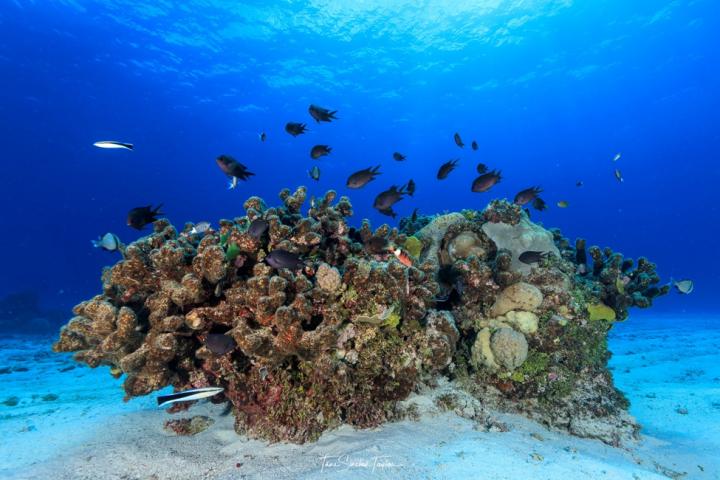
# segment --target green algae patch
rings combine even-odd
[[[550,364],[550,358],[547,353],[534,351],[530,351],[526,360],[519,368],[517,372],[521,373],[531,378],[542,376],[547,372]]]
[[[606,305],[602,303],[597,303],[595,304],[587,304],[587,310],[589,314],[589,319],[592,321],[604,320],[611,321],[616,321],[616,313],[613,309]]]
[[[409,236],[405,241],[403,247],[411,256],[418,259],[422,251],[422,243],[418,238],[414,236]]]
[[[401,320],[401,316],[396,305],[394,304],[382,325],[386,327],[397,328]]]
[[[238,245],[234,243],[228,245],[226,253],[226,260],[230,262],[234,261],[238,256],[240,253],[240,249]]]

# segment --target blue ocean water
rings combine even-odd
[[[125,226],[126,211],[135,206],[161,203],[173,223],[235,217],[247,197],[258,194],[274,205],[280,188],[307,185],[315,196],[331,189],[351,196],[357,225],[362,218],[398,224],[372,209],[372,200],[379,191],[414,178],[418,193],[397,205],[398,215],[484,207],[491,198],[509,198],[525,187],[540,185],[550,209],[533,217],[573,238],[579,235],[632,257],[647,255],[665,278],[692,278],[697,288],[691,296],[672,295],[658,300],[656,309],[686,312],[715,310],[719,276],[717,187],[720,181],[718,6],[711,0],[573,2],[569,0],[426,2],[337,1],[285,2],[82,0],[11,0],[0,5],[0,100],[2,168],[0,194],[4,215],[0,248],[5,254],[0,293],[34,292],[43,306],[65,310],[98,291],[100,267],[116,262],[114,255],[92,248],[89,241],[111,230],[127,243],[142,234]],[[222,152],[234,156],[258,175],[231,192],[214,160]],[[478,161],[502,171],[503,181],[489,193],[475,194],[469,190]],[[349,191],[344,184],[350,172],[379,164],[383,174],[361,191]],[[338,122],[317,125],[306,112],[310,102],[338,111]],[[100,139],[135,143],[135,152],[99,150],[92,145]],[[439,165],[452,158],[460,158],[459,168],[443,181],[434,179]],[[287,121],[307,122],[310,132],[294,139],[282,130]],[[308,157],[313,144],[330,144],[333,153],[315,162]],[[321,167],[321,181],[314,183],[306,172],[314,165]],[[451,137],[457,130],[467,145],[459,150]],[[402,164],[391,159],[394,150],[408,156]],[[621,170],[625,182],[615,180],[614,168]],[[569,201],[569,208],[556,208],[558,200]],[[477,152],[468,147],[473,139],[480,144]],[[260,131],[267,132],[267,142],[257,140]]]
[[[720,444],[717,417],[717,337],[710,333],[693,336],[693,329],[717,330],[720,279],[718,188],[720,184],[720,8],[715,0],[533,0],[383,1],[79,0],[6,0],[0,3],[0,202],[2,208],[0,314],[17,316],[17,325],[3,324],[0,365],[13,368],[11,392],[21,397],[18,410],[1,412],[27,448],[19,453],[5,444],[1,459],[17,454],[16,468],[51,457],[67,439],[64,424],[39,411],[42,396],[63,387],[58,411],[72,419],[77,430],[115,414],[151,408],[152,398],[137,399],[128,405],[96,406],[119,399],[118,385],[105,374],[74,367],[68,356],[52,356],[48,348],[51,334],[70,317],[72,306],[100,292],[100,271],[120,256],[91,247],[90,240],[114,231],[126,244],[147,233],[126,227],[126,213],[133,207],[157,203],[175,225],[242,215],[244,199],[257,194],[273,206],[281,189],[306,185],[315,197],[331,189],[352,199],[355,226],[367,217],[375,227],[386,222],[394,226],[416,209],[423,214],[483,207],[494,198],[512,198],[520,189],[540,185],[549,210],[531,213],[534,220],[634,258],[648,256],[664,280],[690,278],[696,283],[693,294],[658,297],[652,309],[617,327],[611,342],[614,374],[646,431],[682,451],[696,449],[700,458]],[[398,219],[384,217],[371,207],[375,196],[392,185],[401,185],[413,178],[418,192],[396,205]],[[257,175],[231,191],[214,160],[219,154],[231,154]],[[471,193],[470,186],[479,162],[502,171],[503,181],[487,194]],[[344,187],[348,174],[380,164],[381,175],[360,191]],[[338,112],[336,122],[317,124],[306,112],[311,102]],[[5,339],[11,330],[38,334],[37,316],[49,318],[41,340]],[[134,143],[135,151],[101,150],[92,145],[100,139]],[[283,130],[287,121],[306,122],[310,132],[294,139]],[[435,179],[440,164],[457,157],[460,166],[443,181]],[[314,144],[330,144],[331,155],[313,161],[308,153]],[[316,164],[322,172],[316,183],[306,172]],[[458,131],[467,145],[461,150],[452,140]],[[392,160],[395,150],[408,156],[404,163]],[[696,415],[677,417],[681,406]],[[625,181],[614,178],[617,167]]]

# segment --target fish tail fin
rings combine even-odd
[[[156,208],[152,210],[153,214],[156,215],[164,215],[164,213],[160,211],[163,206],[163,205],[161,202]]]
[[[380,165],[374,166],[376,167],[371,168],[370,172],[374,174],[375,174],[379,173]]]
[[[98,248],[100,245],[99,241],[95,240],[91,240],[91,243],[93,247]]]
[[[338,110],[329,112],[329,117],[336,120],[339,118],[337,117],[336,116],[337,111]]]
[[[157,397],[157,402],[158,406],[162,406],[164,403],[173,398],[173,395],[162,395]]]
[[[133,151],[134,149],[134,145],[129,143],[126,143],[122,145],[124,146],[129,150]]]

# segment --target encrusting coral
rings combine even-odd
[[[74,307],[75,316],[62,330],[54,350],[77,352],[74,358],[94,367],[107,364],[115,376],[123,375],[126,398],[148,394],[171,384],[177,390],[213,386],[225,388],[213,401],[231,403],[237,432],[274,441],[302,442],[317,439],[323,431],[344,423],[360,427],[376,426],[401,415],[398,403],[419,387],[445,375],[484,400],[510,410],[523,412],[553,426],[616,444],[637,428],[625,413],[626,401],[613,385],[608,367],[607,335],[614,318],[625,319],[629,306],[648,307],[656,296],[665,293],[651,263],[642,258],[635,264],[612,251],[589,248],[592,267],[586,267],[584,240],[573,247],[559,234],[533,224],[518,206],[494,200],[483,213],[471,211],[402,221],[400,230],[384,225],[373,231],[366,220],[357,230],[346,223],[353,210],[348,199],[331,192],[313,202],[305,217],[301,212],[307,190],[281,191],[282,206],[270,208],[257,196],[245,201],[246,216],[220,221],[218,229],[198,235],[188,223],[180,233],[165,220],[155,221],[153,233],[129,245],[123,260],[103,272],[103,293]],[[539,264],[529,265],[517,263],[523,249],[550,252]],[[276,250],[293,259],[288,268],[274,268],[264,260]],[[227,351],[207,348],[206,340],[219,334],[231,337]],[[392,252],[398,248],[410,252],[412,267],[400,262]],[[600,419],[608,428],[589,430]],[[188,404],[171,407],[181,412]]]

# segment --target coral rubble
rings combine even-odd
[[[366,220],[357,230],[347,224],[352,204],[331,191],[311,205],[305,217],[301,212],[307,190],[281,191],[282,206],[270,208],[256,196],[245,201],[246,216],[220,221],[218,229],[197,235],[189,223],[179,232],[165,220],[155,221],[153,233],[127,246],[125,258],[103,272],[103,293],[74,307],[75,316],[62,330],[54,350],[76,352],[75,358],[92,366],[109,365],[114,376],[124,375],[125,398],[148,394],[170,384],[178,390],[221,385],[225,392],[211,401],[231,403],[237,432],[274,441],[302,442],[316,439],[324,430],[343,424],[370,428],[403,414],[397,404],[422,385],[434,383],[441,376],[453,379],[475,395],[509,410],[520,411],[553,426],[616,444],[636,431],[623,395],[614,388],[608,366],[607,334],[614,320],[623,320],[630,306],[649,307],[654,298],[665,293],[651,263],[641,258],[636,264],[609,250],[587,249],[592,265],[588,267],[584,240],[572,245],[560,235],[532,223],[518,206],[496,200],[484,210],[402,220],[398,230],[385,225],[373,230]],[[527,265],[517,260],[526,249],[549,252],[538,265]],[[412,259],[410,267],[397,259],[392,249],[404,249]],[[219,349],[215,344],[219,334],[230,338]],[[188,405],[175,405],[170,411],[182,411]]]

